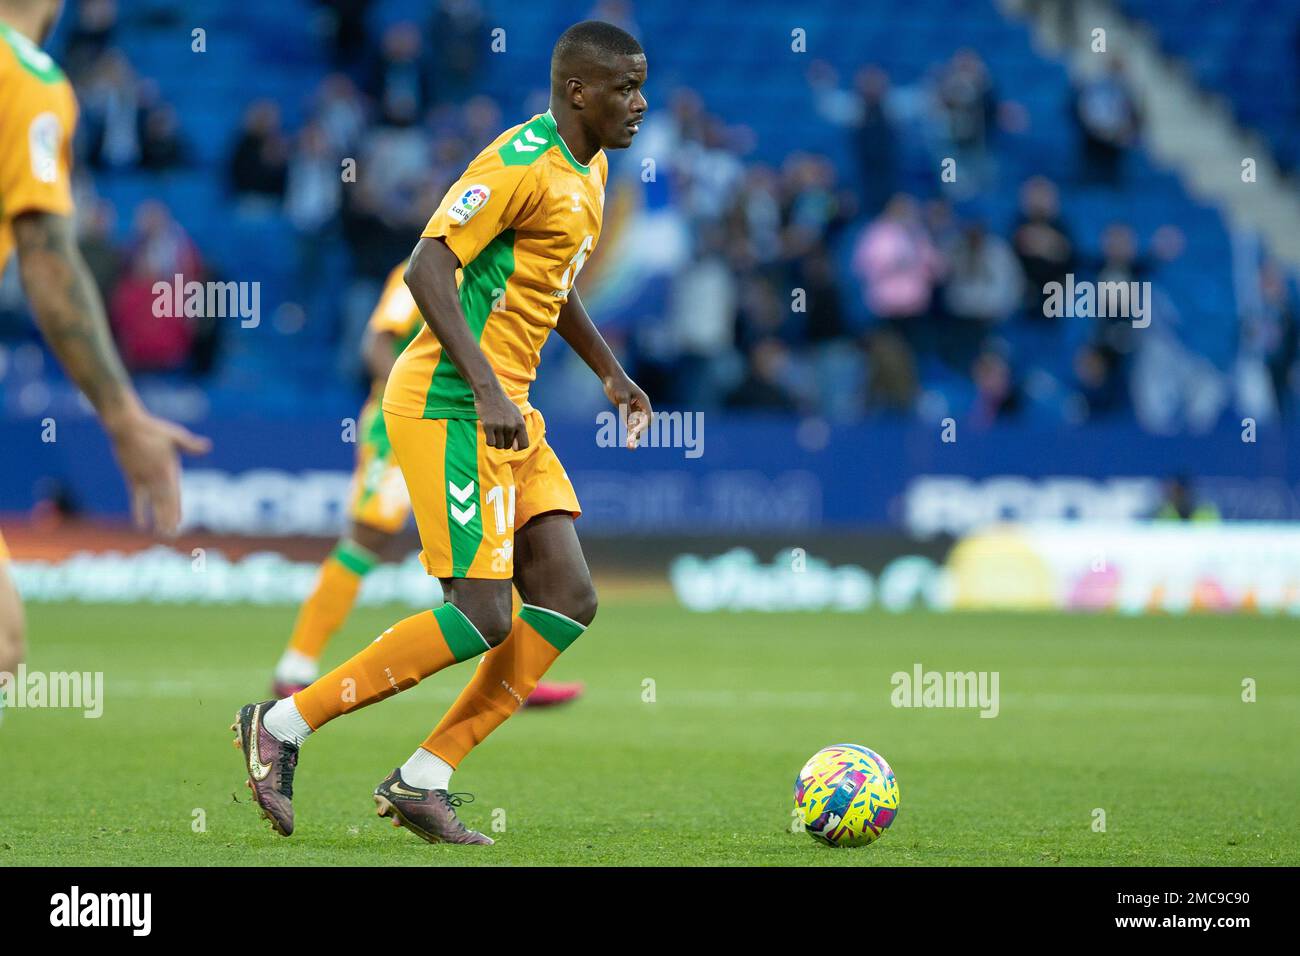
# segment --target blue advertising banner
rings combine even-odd
[[[1167,479],[1184,475],[1198,500],[1212,504],[1224,519],[1300,519],[1300,433],[1227,429],[1200,436],[1155,437],[1130,426],[1094,426],[1076,430],[1005,426],[992,430],[881,422],[840,427],[814,422],[680,415],[659,422],[658,446],[627,451],[608,421],[549,423],[548,439],[564,463],[584,506],[583,533],[745,533],[817,528],[894,528],[920,535],[960,534],[991,520],[1123,520],[1147,516],[1159,506]],[[186,463],[187,524],[238,533],[334,533],[341,525],[355,448],[346,420],[221,418],[191,424],[214,441],[211,455]],[[92,515],[125,515],[128,502],[108,444],[94,421],[36,420],[0,422],[0,512],[24,512],[57,490]]]

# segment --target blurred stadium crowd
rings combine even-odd
[[[1261,254],[1248,266],[1255,295],[1240,297],[1225,222],[1143,157],[1143,120],[1118,53],[1098,76],[1076,80],[1031,48],[1024,25],[1010,22],[989,2],[937,0],[875,16],[844,2],[794,18],[809,23],[810,53],[791,57],[788,18],[762,4],[726,51],[675,37],[672,11],[605,0],[584,11],[545,8],[493,58],[494,25],[519,18],[474,0],[420,4],[381,0],[292,0],[255,13],[217,3],[71,1],[52,50],[75,83],[83,112],[77,146],[81,237],[127,363],[158,386],[250,408],[312,406],[324,391],[354,398],[365,385],[356,343],[385,274],[406,255],[443,192],[474,154],[504,128],[544,109],[548,42],[576,12],[615,22],[640,36],[649,53],[651,117],[631,156],[613,157],[603,257],[656,262],[661,270],[592,266],[579,287],[658,406],[810,414],[845,422],[873,416],[961,417],[985,427],[1006,419],[1073,423],[1134,418],[1153,431],[1212,426],[1248,404],[1284,416],[1294,403],[1299,342],[1294,277]],[[11,273],[0,288],[0,385],[9,414],[39,413],[59,373],[41,356]],[[249,336],[230,318],[154,316],[152,285],[176,276],[261,281],[267,328]],[[1153,325],[1139,334],[1128,320],[1045,316],[1043,288],[1070,275],[1080,280],[1153,282]],[[571,394],[557,375],[547,414],[586,413],[590,396]],[[726,26],[726,4],[695,4],[698,32]],[[189,29],[206,22],[206,59],[193,57]],[[1294,72],[1295,46],[1279,46],[1273,68]],[[1265,22],[1256,29],[1298,37],[1297,22]],[[1224,14],[1235,35],[1249,31],[1249,17]],[[823,48],[842,24],[846,42]],[[754,42],[765,27],[775,50]]]

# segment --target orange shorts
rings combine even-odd
[[[403,476],[393,456],[378,398],[373,396],[363,407],[358,422],[357,451],[349,504],[349,516],[354,522],[392,534],[400,533],[412,510]]]
[[[479,421],[466,419],[415,419],[384,412],[387,434],[409,492],[422,544],[421,560],[427,572],[438,577],[509,579],[513,576],[514,533],[532,518],[548,511],[565,511],[577,518],[581,512],[576,494],[561,463],[545,439],[545,422],[540,412],[533,409],[524,414],[530,445],[522,451],[502,450],[488,447]]]
[[[10,554],[1,532],[0,534],[0,563],[7,562],[10,558]]]

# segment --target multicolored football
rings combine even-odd
[[[812,756],[799,773],[795,783],[794,795],[797,814],[807,832],[816,839],[830,846],[841,847],[863,846],[874,842],[894,820],[899,806],[899,791],[892,768],[882,757],[866,747],[853,744],[836,744],[822,749]]]

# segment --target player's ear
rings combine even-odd
[[[577,77],[570,77],[566,82],[566,88],[571,106],[575,109],[583,109],[585,106],[584,93],[584,87],[581,79]]]

